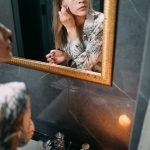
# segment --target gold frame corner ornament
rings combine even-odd
[[[46,72],[52,73],[69,77],[75,78],[92,82],[99,83],[106,85],[111,85],[112,81],[112,68],[113,56],[114,42],[115,26],[116,10],[117,0],[104,0],[104,16],[105,18],[103,36],[103,43],[102,62],[102,72],[100,73],[73,68],[59,65],[49,64],[44,62],[32,60],[16,57],[12,57],[9,61],[10,64],[13,64],[38,70]]]

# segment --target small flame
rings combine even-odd
[[[119,123],[122,127],[127,128],[131,125],[131,120],[127,115],[123,114],[121,115],[120,116],[118,120]]]

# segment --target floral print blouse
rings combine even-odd
[[[71,66],[81,69],[94,71],[99,72],[101,72],[101,62],[102,44],[103,29],[104,19],[104,15],[103,13],[92,10],[90,10],[87,16],[84,24],[83,29],[82,39],[80,40],[72,41],[67,43],[63,50],[65,52],[72,58]]]

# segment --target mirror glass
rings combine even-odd
[[[13,15],[15,20],[17,41],[18,43],[18,54],[11,59],[9,63],[16,64],[22,66],[57,74],[80,79],[93,82],[99,83],[107,85],[111,85],[112,65],[114,42],[115,25],[116,7],[117,0],[90,0],[89,7],[87,4],[87,0],[85,0],[86,6],[79,8],[82,12],[91,12],[84,18],[72,18],[79,21],[74,24],[79,26],[76,33],[71,27],[71,30],[64,30],[66,27],[64,23],[59,29],[62,29],[61,35],[63,35],[63,38],[57,44],[54,44],[57,40],[54,40],[55,35],[57,35],[52,26],[53,15],[53,0],[26,0],[18,1],[20,0],[12,2],[14,13]],[[61,55],[65,56],[66,61],[63,61],[56,64],[52,64],[47,62],[46,55],[55,49],[60,50]],[[60,4],[57,12],[62,9],[67,11],[67,13],[71,13],[70,6],[68,10],[68,6]],[[79,2],[79,0],[63,0],[65,1],[75,3]],[[61,13],[57,13],[60,22],[59,16],[62,16],[62,10]],[[63,22],[64,17],[61,17],[61,22]],[[68,32],[72,33],[65,36]],[[62,36],[57,36],[58,39]],[[58,44],[62,44],[61,46]],[[50,58],[48,55],[48,59]]]
[[[20,48],[19,51],[19,57],[35,60],[46,62],[47,62],[46,56],[50,51],[51,50],[55,49],[53,29],[52,27],[53,13],[53,0],[46,1],[44,2],[35,0],[33,1],[21,0],[23,1],[18,1],[19,14],[20,18],[20,26],[22,37],[22,45],[23,43],[22,52]],[[100,59],[99,57],[92,59],[91,58],[92,56],[87,57],[87,52],[85,57],[83,53],[83,52],[79,54],[85,59],[86,56],[87,61],[84,61],[88,68],[83,65],[83,68],[79,63],[78,67],[75,63],[78,62],[78,64],[81,59],[81,57],[80,58],[76,58],[76,62],[72,60],[74,59],[70,59],[69,61],[65,61],[58,64],[61,65],[67,66],[69,67],[80,68],[80,69],[84,68],[87,70],[95,71],[94,70],[89,68],[89,65],[94,64],[89,62]],[[104,5],[104,1],[102,0],[92,0],[91,3],[93,10],[95,10],[103,13]],[[92,46],[90,46],[89,41],[90,40],[88,40],[84,42],[82,37],[84,45],[86,45],[90,47],[88,51],[88,52],[95,53],[94,48],[92,50]],[[102,51],[102,46],[98,46],[99,52]],[[101,65],[101,63],[97,63],[96,67]],[[83,48],[85,52],[87,47],[83,46],[86,48]],[[90,25],[87,26],[93,26],[88,23],[90,22],[86,23]],[[102,40],[102,32],[101,34],[101,42]],[[98,39],[97,45],[99,45],[99,41]],[[100,72],[100,70],[96,71],[96,68],[95,70],[96,72]],[[97,22],[101,24],[101,21]],[[92,21],[96,18],[96,14],[95,17]],[[87,31],[86,29],[86,34],[88,34]],[[89,37],[91,33],[89,33]]]

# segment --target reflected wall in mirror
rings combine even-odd
[[[23,48],[21,53],[19,57],[23,57],[26,59],[15,57],[12,58],[10,63],[11,63],[44,71],[58,74],[90,81],[104,84],[109,85],[111,84],[112,60],[113,54],[114,32],[115,24],[116,0],[111,0],[113,1],[105,0],[103,3],[103,0],[92,0],[92,5],[96,11],[101,11],[102,15],[104,9],[104,19],[103,34],[101,38],[103,40],[98,39],[94,44],[90,42],[95,46],[97,43],[99,46],[101,41],[103,45],[98,47],[99,51],[101,51],[100,56],[97,60],[102,62],[98,65],[102,70],[99,72],[95,72],[88,69],[88,70],[80,68],[81,67],[75,68],[71,67],[65,64],[65,66],[61,65],[57,65],[48,63],[46,61],[45,55],[48,54],[51,49],[54,49],[55,42],[53,37],[52,18],[53,15],[52,10],[52,6],[53,0],[48,0],[43,2],[41,1],[26,1],[18,1],[17,8],[18,6],[18,11],[20,18],[20,30],[22,34],[22,38]],[[101,22],[99,18],[98,19],[99,27]],[[95,51],[91,48],[90,46],[90,51]],[[87,40],[86,43],[90,43]],[[28,7],[28,11],[26,11],[27,9]],[[77,2],[78,0],[74,1]],[[94,55],[97,56],[99,55]]]

